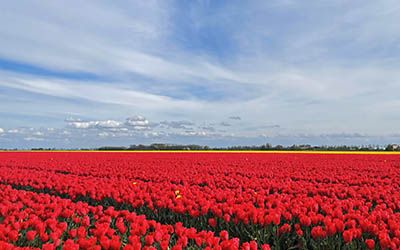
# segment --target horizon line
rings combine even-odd
[[[102,153],[100,152],[109,153],[256,153],[275,154],[273,153],[282,154],[339,154],[351,154],[368,155],[366,154],[375,155],[395,155],[400,154],[400,151],[337,151],[326,151],[294,150],[0,150],[0,153],[38,153],[95,153]]]

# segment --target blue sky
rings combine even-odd
[[[317,144],[382,144],[400,141],[400,97],[400,3],[394,0],[362,1],[154,1],[109,2],[105,1],[70,1],[66,4],[52,1],[3,1],[0,16],[0,148],[58,147],[69,148],[160,142],[206,144],[216,146],[265,143],[284,144],[302,143]]]

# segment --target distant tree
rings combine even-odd
[[[385,149],[387,151],[395,151],[400,150],[400,146],[397,144],[388,144]]]

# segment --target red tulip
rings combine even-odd
[[[11,242],[14,242],[18,240],[19,235],[18,231],[14,230],[12,230],[8,233],[8,237]]]
[[[221,236],[219,237],[223,240],[228,240],[229,236],[228,232],[226,230],[222,230],[219,235]]]
[[[342,234],[342,236],[344,240],[344,242],[348,243],[352,241],[353,237],[353,235],[352,231],[348,230],[345,230]]]
[[[368,249],[374,249],[375,247],[375,241],[372,239],[367,239],[366,238],[365,243]]]
[[[208,224],[212,227],[216,227],[216,220],[214,218],[210,218],[209,220],[208,218]]]
[[[37,232],[35,231],[28,231],[26,234],[26,239],[29,241],[33,241],[35,239]]]
[[[266,244],[262,244],[264,245],[261,245],[261,250],[270,250],[270,248],[271,250],[270,245]]]

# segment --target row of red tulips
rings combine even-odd
[[[213,232],[205,231],[198,231],[193,228],[184,228],[180,222],[173,225],[164,225],[152,220],[148,220],[143,216],[124,210],[119,211],[110,206],[106,210],[101,206],[91,206],[82,202],[75,203],[69,200],[46,194],[39,194],[27,191],[13,189],[9,186],[0,185],[0,249],[18,247],[53,249],[59,248],[66,249],[166,249],[180,249],[185,248],[198,249],[202,248],[209,249],[248,249],[257,249],[257,244],[253,242],[245,243],[240,246],[238,238],[230,238],[227,232],[223,231],[216,237]],[[262,245],[261,249],[269,249],[269,245]]]
[[[160,219],[166,214],[175,216],[177,221],[193,218],[187,225],[219,231],[225,229],[244,240],[253,240],[275,244],[293,244],[300,245],[302,240],[307,241],[303,244],[310,248],[314,244],[324,244],[337,236],[343,246],[354,247],[372,247],[373,241],[379,241],[377,245],[383,248],[396,248],[400,246],[399,215],[400,202],[398,156],[356,155],[341,156],[333,155],[314,155],[194,154],[137,154],[93,153],[41,153],[39,154],[7,154],[0,165],[0,180],[6,183],[32,187],[38,190],[50,190],[71,198],[84,197],[96,201],[110,200],[114,203],[127,204],[136,209],[145,208]],[[278,233],[288,234],[283,243],[279,243]],[[211,227],[204,225],[205,220]]]
[[[298,220],[294,219],[290,220],[276,220],[272,219],[269,225],[261,227],[257,225],[253,224],[233,223],[207,216],[202,216],[194,218],[189,215],[176,214],[168,210],[151,210],[146,207],[134,208],[130,204],[118,203],[111,199],[106,199],[99,201],[86,197],[81,196],[74,199],[75,202],[89,204],[118,211],[121,210],[133,211],[160,222],[168,224],[180,224],[200,230],[207,228],[211,231],[218,232],[223,234],[227,233],[240,237],[236,240],[251,239],[252,244],[261,245],[266,242],[270,243],[276,248],[280,248],[285,249],[289,246],[300,248],[316,249],[325,248],[335,248],[360,249],[361,247],[371,249],[375,248],[375,239],[368,239],[369,234],[362,235],[362,230],[352,228],[345,230],[345,225],[340,219],[334,219],[333,222],[325,219],[326,227],[317,226],[311,227],[313,220],[307,217],[302,217]],[[15,185],[11,185],[17,190],[27,190],[43,194],[52,194],[58,196],[69,197],[64,195],[55,193],[50,190],[37,190],[30,187]],[[244,247],[249,243],[244,242]],[[364,236],[368,237],[364,242]]]

